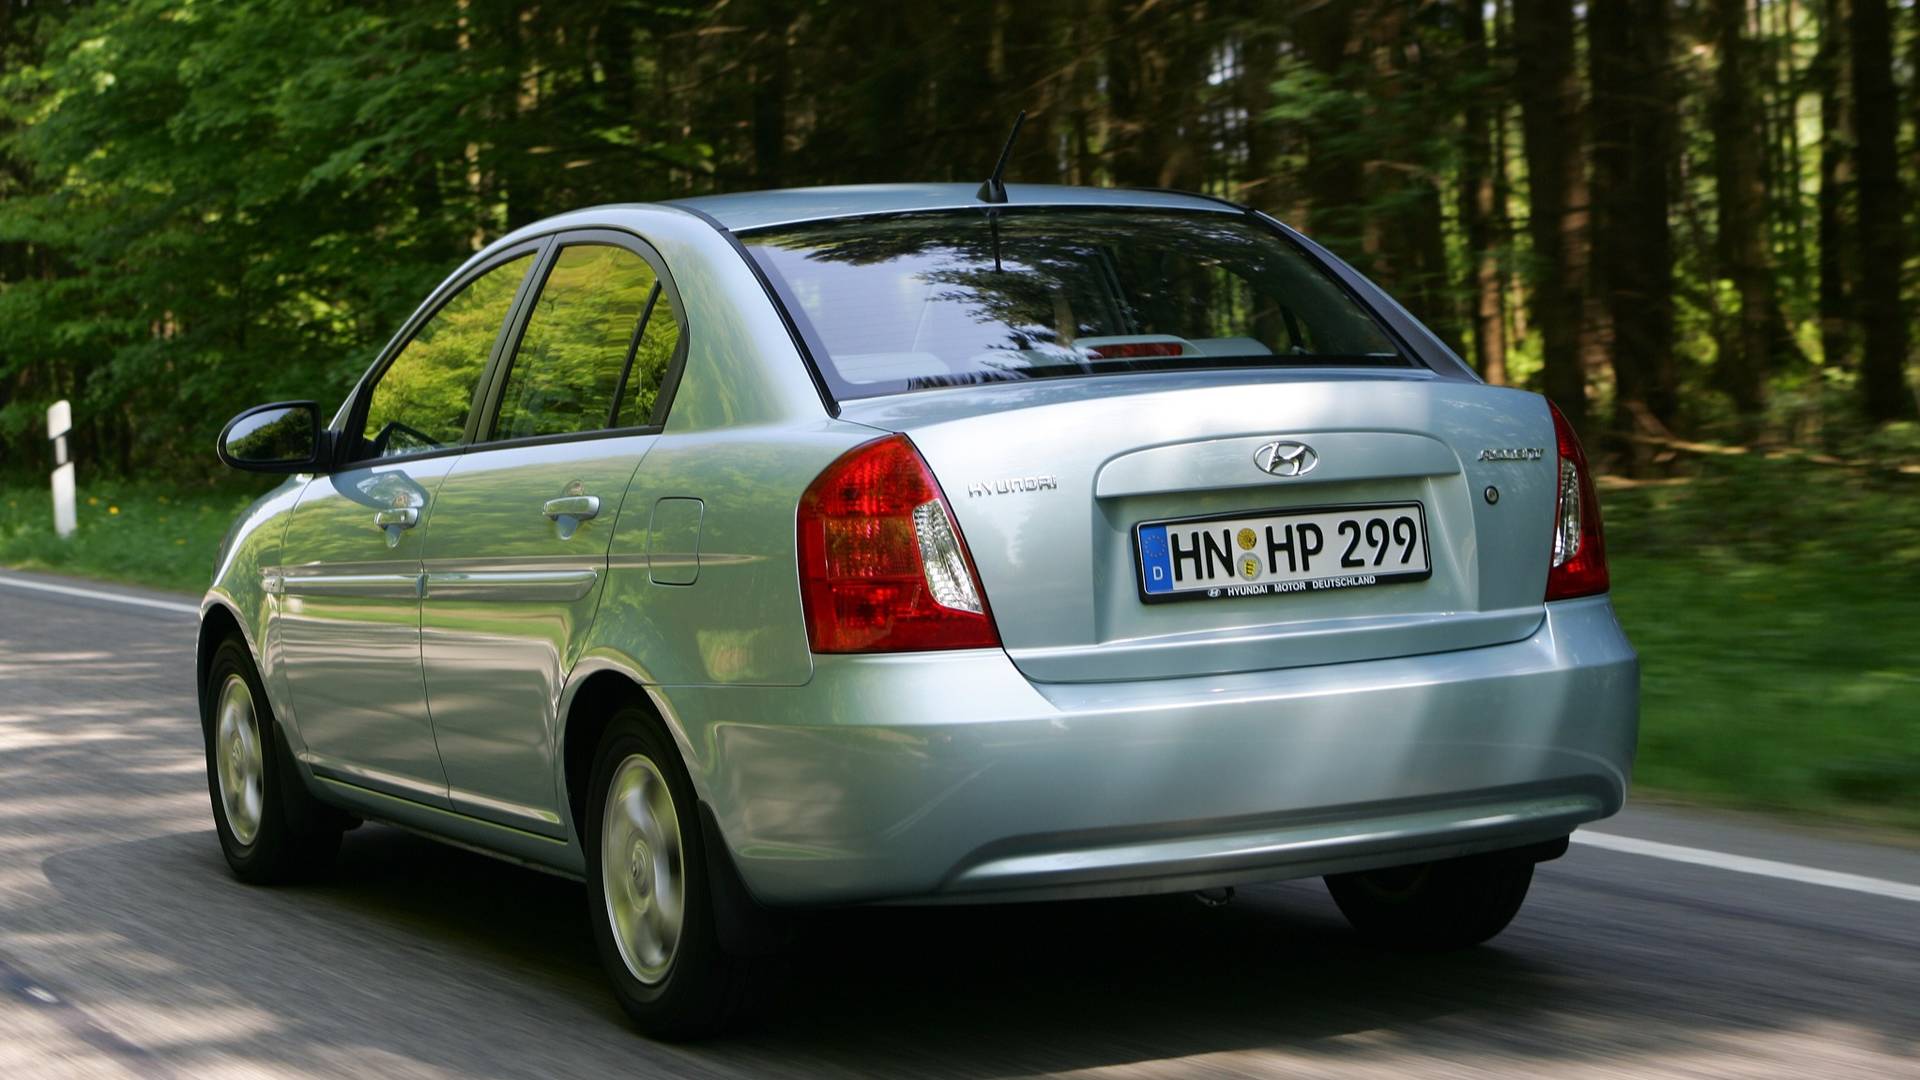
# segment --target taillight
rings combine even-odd
[[[1557,448],[1557,483],[1551,565],[1544,599],[1551,601],[1603,593],[1609,589],[1609,574],[1606,560],[1599,502],[1588,463],[1577,435],[1559,409],[1549,402],[1555,429]]]
[[[809,640],[816,653],[883,652],[995,647],[1000,641],[965,544],[935,478],[905,435],[893,435],[853,448],[832,463],[807,488],[796,515],[799,569]]]

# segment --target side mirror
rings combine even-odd
[[[260,405],[242,412],[226,425],[218,439],[217,452],[222,463],[240,470],[273,473],[294,473],[316,471],[328,457],[329,433],[322,427],[317,404],[311,400]]]

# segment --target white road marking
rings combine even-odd
[[[1726,870],[1916,902],[1920,902],[1920,886],[1905,883],[1704,849],[1675,845],[1580,829],[1571,836],[1573,842],[1609,850]]]
[[[198,616],[199,606],[180,602],[161,600],[106,591],[30,580],[0,574],[0,585],[64,595],[101,600]]]

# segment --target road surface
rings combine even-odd
[[[1060,1072],[1104,1077],[1311,1076],[1360,1077],[1920,1077],[1920,852],[1742,819],[1634,807],[1539,872],[1528,904],[1507,934],[1465,955],[1405,958],[1357,942],[1316,880],[1246,889],[1227,907],[1209,910],[1185,898],[989,909],[881,909],[827,917],[769,971],[749,1022],[729,1038],[693,1047],[658,1046],[631,1033],[602,987],[583,916],[583,887],[372,824],[348,835],[336,876],[321,886],[259,890],[227,876],[212,830],[191,681],[194,622],[186,598],[0,570],[0,1076],[744,1077],[837,1075],[991,1077]]]

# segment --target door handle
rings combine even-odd
[[[565,496],[547,500],[542,507],[546,517],[556,520],[564,516],[573,518],[577,521],[589,520],[597,516],[600,508],[600,499],[596,496],[583,495],[579,496]]]
[[[419,518],[419,512],[416,507],[383,509],[376,512],[374,519],[375,527],[404,529],[415,527]]]

